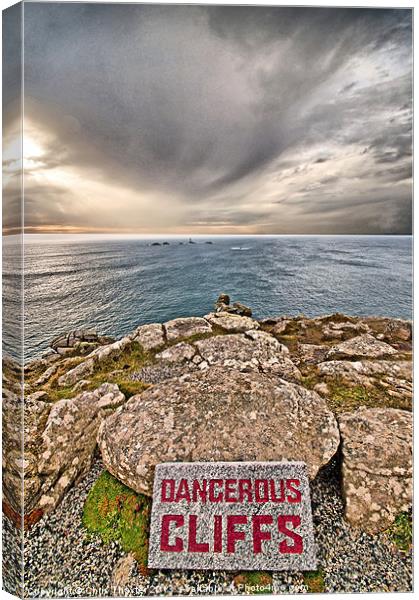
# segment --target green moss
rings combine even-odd
[[[325,591],[324,574],[323,569],[317,569],[319,570],[305,572],[303,576],[305,584],[309,593],[321,593]]]
[[[248,594],[268,594],[273,592],[272,584],[273,582],[272,576],[269,572],[253,571],[247,571],[240,573],[234,577],[234,583],[240,593],[241,592]]]
[[[136,493],[121,483],[105,470],[97,480],[91,489],[86,500],[83,511],[83,524],[88,531],[93,534],[99,534],[106,544],[113,540],[118,540],[125,551],[133,553],[140,566],[145,568],[147,564],[149,529],[149,522],[151,506],[151,499]]]
[[[409,513],[401,513],[396,518],[392,526],[387,530],[387,534],[398,549],[406,553],[410,551],[412,547],[413,535],[412,515]]]
[[[365,406],[369,408],[376,408],[380,407],[395,408],[406,410],[411,410],[411,401],[408,397],[402,398],[390,395],[385,387],[380,384],[380,380],[376,379],[374,385],[368,386],[354,385],[344,382],[339,378],[328,379],[328,378],[323,381],[328,385],[330,392],[327,401],[329,408],[336,413],[340,413],[348,411],[352,411],[361,406]]]
[[[370,399],[368,391],[365,387],[360,385],[352,386],[345,384],[330,384],[328,381],[328,385],[330,390],[329,402],[330,406],[334,411],[339,412],[354,409],[362,405],[366,406],[370,404]]]

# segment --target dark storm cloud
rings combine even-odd
[[[133,226],[141,224],[145,211],[135,204],[135,193],[152,196],[154,205],[172,198],[173,216],[177,226],[209,223],[254,228],[252,232],[270,232],[333,231],[335,227],[373,232],[410,231],[406,208],[411,199],[407,178],[411,164],[411,11],[405,10],[333,9],[66,4],[30,4],[25,5],[26,109],[28,119],[43,136],[43,155],[33,161],[27,213],[28,224],[96,225],[112,227],[116,222]],[[108,207],[99,215],[93,187],[78,196],[76,183],[66,194],[64,184],[53,182],[49,191],[36,192],[36,171],[53,172],[61,166],[77,171],[81,184],[89,179],[130,191],[132,198],[120,209],[119,198],[129,193],[115,194],[116,221]],[[158,230],[162,224],[157,213],[148,226]],[[366,150],[358,168],[356,157]],[[170,203],[160,213],[170,214]],[[300,194],[305,194],[302,211]],[[354,180],[357,197],[354,205]]]

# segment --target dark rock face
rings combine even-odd
[[[230,305],[230,299],[229,294],[221,293],[218,298],[215,304],[215,313],[221,312],[234,314],[247,317],[252,317],[252,309],[240,302],[236,302]]]

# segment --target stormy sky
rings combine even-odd
[[[96,231],[154,233],[351,233],[402,234],[411,232],[412,172],[411,14],[409,10],[131,5],[47,4],[25,4],[25,224],[28,231]],[[13,133],[12,117],[7,124]]]

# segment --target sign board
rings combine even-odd
[[[209,463],[163,463],[156,467],[154,483],[148,567],[164,569],[282,570],[298,571],[316,569],[316,561],[308,478],[305,464],[301,462],[244,462],[233,463],[213,462]]]

